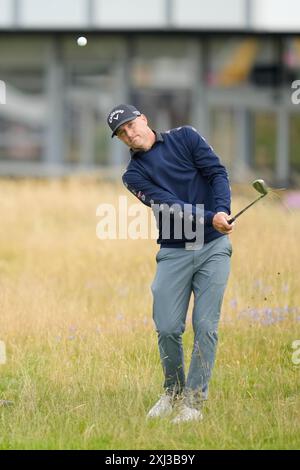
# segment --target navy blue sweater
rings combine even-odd
[[[165,204],[169,207],[178,203],[183,210],[185,204],[192,204],[191,208],[194,218],[198,213],[195,204],[204,204],[204,244],[224,235],[212,227],[212,221],[214,214],[221,211],[230,214],[230,189],[227,171],[213,150],[194,128],[189,126],[184,126],[162,133],[156,133],[156,141],[149,151],[131,151],[131,159],[122,178],[124,185],[142,202],[150,207],[154,204]],[[183,236],[181,240],[172,239],[172,235],[167,239],[162,238],[161,219],[159,225],[159,237],[157,241],[163,247],[184,247],[187,240]]]

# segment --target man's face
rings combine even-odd
[[[149,133],[149,128],[147,124],[147,118],[143,115],[136,117],[135,119],[125,123],[119,127],[116,133],[117,137],[130,148],[135,149],[143,148],[147,140]]]

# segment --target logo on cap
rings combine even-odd
[[[113,120],[118,120],[119,118],[119,114],[125,113],[124,112],[124,110],[120,109],[118,110],[116,110],[111,113],[109,117],[109,123],[111,124]]]

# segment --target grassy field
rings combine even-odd
[[[96,208],[102,202],[117,202],[118,194],[128,194],[120,185],[76,179],[59,182],[1,181],[0,268],[0,339],[6,343],[7,363],[0,366],[0,399],[14,400],[14,406],[0,408],[0,449],[295,449],[300,447],[300,367],[292,363],[292,342],[300,337],[299,245],[300,211],[289,212],[275,199],[268,197],[241,217],[231,238],[233,244],[232,271],[223,304],[217,360],[210,389],[210,399],[204,408],[204,421],[192,424],[172,425],[169,419],[147,422],[144,415],[162,392],[162,375],[152,318],[152,301],[150,287],[155,271],[156,242],[143,240],[100,241],[96,236]],[[237,188],[233,192],[233,213],[255,196],[253,189],[241,196]],[[192,331],[189,317],[184,342],[188,366],[192,345]]]

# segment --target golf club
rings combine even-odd
[[[260,179],[256,179],[258,180],[253,181],[252,185],[256,191],[258,191],[261,195],[255,200],[238,213],[233,217],[227,221],[230,225],[233,222],[242,214],[249,208],[258,201],[264,197],[268,194],[268,188],[264,180]]]

